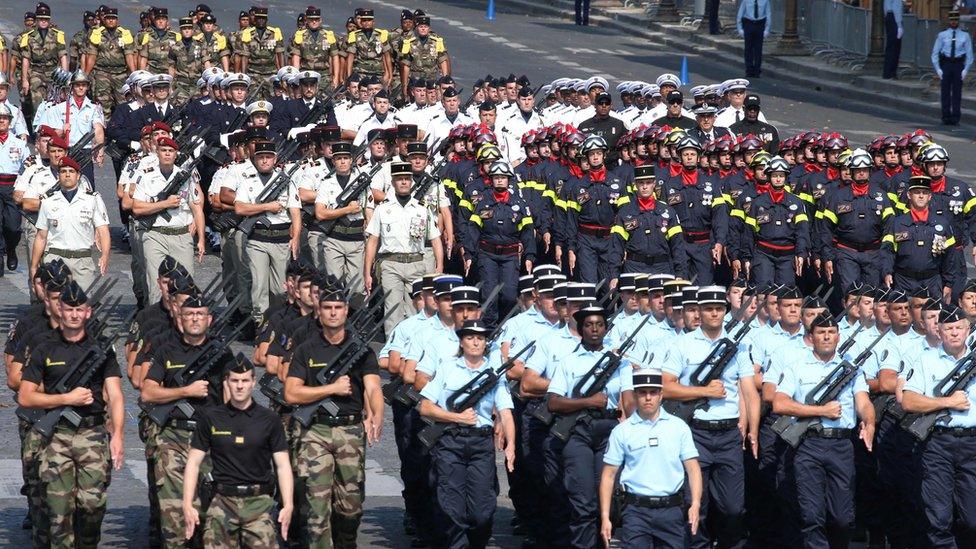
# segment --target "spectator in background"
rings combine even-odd
[[[932,63],[941,81],[941,91],[942,123],[948,125],[958,125],[961,117],[961,100],[962,82],[973,62],[973,50],[972,39],[967,31],[959,29],[959,12],[955,9],[949,12],[949,27],[938,34],[934,43],[931,58]]]
[[[883,79],[897,79],[897,71],[900,57],[902,37],[904,32],[902,18],[904,6],[902,0],[884,0],[885,48],[883,71]]]
[[[575,0],[575,24],[579,26],[588,26],[588,18],[590,6],[590,0]]]
[[[761,72],[763,39],[769,36],[771,29],[771,5],[769,0],[741,0],[736,20],[738,35],[744,38],[744,51],[745,73],[746,77],[759,77]]]

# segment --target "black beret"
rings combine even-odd
[[[389,99],[389,93],[384,89],[382,89],[377,92],[374,96],[374,98]]]
[[[337,155],[351,155],[353,151],[353,146],[351,142],[347,141],[340,141],[333,143],[331,147],[333,156]]]
[[[195,293],[190,295],[182,304],[182,308],[205,308],[209,306],[205,301],[203,296],[199,293]]]
[[[596,96],[595,103],[598,104],[612,104],[612,98],[610,94],[606,92],[601,92]]]
[[[836,327],[838,326],[837,320],[829,312],[825,312],[818,315],[811,323],[811,329],[817,328]]]
[[[168,8],[162,7],[158,7],[156,8],[155,9],[155,16],[153,16],[157,18],[164,17],[168,17]]]
[[[407,9],[403,9],[401,12],[401,16],[400,17],[401,21],[406,20],[413,20],[414,16],[412,12],[411,11]]]
[[[780,299],[803,299],[802,292],[795,286],[783,286],[777,293],[777,297]]]
[[[421,16],[417,16],[415,21],[416,25],[427,25],[429,26],[431,21],[429,16],[423,15]]]
[[[322,292],[319,299],[319,302],[341,302],[345,303],[348,302],[348,296],[346,292],[336,288],[332,288]]]
[[[321,9],[313,6],[308,6],[305,12],[306,18],[321,18]]]
[[[971,292],[976,292],[976,279],[970,279],[966,281],[966,282],[963,288],[962,293]]]
[[[193,22],[192,18],[188,17],[184,17],[179,19],[179,26],[181,29],[187,27],[193,27]]]
[[[907,293],[903,291],[893,289],[887,293],[885,300],[890,304],[903,303],[909,303],[909,297]]]
[[[492,111],[497,109],[495,103],[489,100],[486,100],[479,105],[479,112],[487,112]]]
[[[443,92],[443,97],[447,98],[456,97],[459,95],[457,89],[453,87],[447,87]]]
[[[525,87],[530,86],[530,82],[527,76],[525,75],[521,75],[516,79],[516,83],[521,86]]]
[[[941,324],[952,323],[964,320],[966,317],[962,310],[958,307],[950,304],[945,306],[940,313],[938,321]]]
[[[940,311],[944,308],[944,303],[939,299],[931,299],[925,303],[922,308],[923,311]]]
[[[518,97],[529,97],[533,96],[534,92],[532,88],[528,86],[523,86],[518,92]]]
[[[813,295],[806,298],[803,303],[802,307],[808,309],[825,309],[826,305],[821,297],[816,295]]]
[[[85,292],[77,282],[73,280],[71,280],[62,288],[60,300],[63,304],[74,307],[80,306],[86,304],[88,301],[88,297]]]
[[[196,7],[195,11],[198,12],[212,13],[211,9],[208,5],[200,3]]]

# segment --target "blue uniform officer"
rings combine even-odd
[[[744,51],[745,73],[747,77],[760,77],[761,69],[763,41],[770,34],[772,21],[771,14],[771,3],[767,0],[743,0],[740,4],[736,19],[738,35],[744,38]]]
[[[973,62],[973,46],[971,37],[967,31],[959,29],[959,10],[951,10],[948,17],[949,27],[938,34],[934,42],[931,57],[932,64],[941,80],[942,123],[949,125],[958,125],[961,117],[961,100],[962,84]]]
[[[702,489],[702,479],[697,450],[689,427],[681,420],[662,409],[662,372],[656,369],[643,369],[632,373],[636,407],[635,413],[612,430],[608,443],[600,484],[601,535],[605,544],[609,546],[612,530],[610,514],[611,501],[618,473],[624,506],[622,513],[620,539],[625,547],[685,547],[690,543],[689,534],[697,533]],[[686,477],[691,496],[685,520],[683,489]]]

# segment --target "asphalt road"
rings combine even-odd
[[[494,21],[485,20],[484,2],[454,0],[445,2],[414,2],[408,7],[423,9],[432,15],[435,30],[444,36],[453,60],[455,78],[469,90],[471,81],[486,74],[527,74],[534,85],[560,77],[602,75],[612,83],[634,79],[652,81],[662,72],[679,72],[681,53],[660,50],[642,40],[594,27],[581,28],[557,20],[498,12]],[[885,109],[883,104],[865,105],[839,102],[814,90],[798,88],[787,82],[764,78],[754,82],[754,89],[763,96],[764,113],[784,136],[808,128],[830,128],[845,133],[854,144],[865,143],[878,133],[901,133],[917,127],[927,128],[953,157],[949,172],[970,181],[976,173],[976,157],[966,155],[972,144],[972,130],[965,125],[947,130],[932,121]],[[127,390],[126,466],[114,474],[109,494],[109,511],[103,527],[103,546],[145,546],[148,520],[144,463],[136,429],[135,393]],[[365,547],[407,547],[399,525],[402,512],[398,460],[388,419],[381,442],[367,451],[366,511],[359,541]],[[19,448],[12,395],[0,396],[0,546],[29,546],[29,536],[19,528],[26,504],[19,494],[20,482]],[[27,303],[25,250],[21,251],[21,269],[0,279],[0,325],[6,326]],[[342,0],[328,3],[324,16],[327,25],[338,29],[356,6],[375,7],[378,21],[384,28],[397,24],[399,10],[408,6],[387,2]],[[696,84],[714,82],[741,75],[739,66],[728,67],[699,55],[688,55],[691,81]],[[130,278],[128,249],[116,240],[109,272],[122,279],[113,292],[121,294],[127,307],[135,306],[128,285]],[[511,503],[505,496],[505,476],[499,473],[502,489],[496,521],[494,543],[503,547],[517,546],[517,539],[510,534]],[[33,0],[9,0],[0,6],[0,30],[8,39],[19,26],[23,12],[34,8]],[[55,4],[55,19],[71,36],[80,26],[81,12],[98,4],[68,0]],[[295,15],[309,3],[297,1],[268,1],[272,22],[290,34],[294,27]],[[242,4],[219,0],[209,1],[221,24],[232,25]],[[123,25],[133,29],[142,4],[126,0],[119,5]],[[197,268],[197,278],[204,284],[219,273],[219,261],[210,255]],[[103,195],[114,196],[114,181],[110,167],[99,171],[96,183]],[[167,3],[173,18],[196,5],[182,1]],[[109,203],[113,224],[119,225],[118,211]]]

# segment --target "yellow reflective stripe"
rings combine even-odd
[[[519,231],[523,230],[526,226],[530,226],[534,223],[531,216],[526,216],[521,220],[517,226],[517,230]]]
[[[895,240],[893,235],[889,234],[885,235],[884,235],[882,239],[882,243],[887,242],[892,243],[890,244],[895,244]]]
[[[745,218],[745,214],[744,210],[737,208],[734,209],[730,211],[730,215],[731,217],[735,217],[744,220]]]
[[[451,179],[445,179],[442,179],[442,184],[446,187],[453,189],[457,189],[457,185],[455,181]]]
[[[628,240],[630,236],[628,231],[625,230],[622,226],[618,225],[614,225],[611,229],[611,234],[617,234],[621,236],[625,241]]]
[[[476,223],[479,227],[483,227],[483,221],[479,215],[475,214],[470,216],[470,221]]]
[[[799,193],[797,196],[801,199],[809,203],[814,203],[814,199],[812,195],[808,193]]]
[[[564,206],[567,210],[569,209],[573,209],[577,211],[581,211],[581,206],[575,201],[571,200],[568,200],[564,201],[565,206]]]
[[[750,217],[746,216],[745,218],[745,222],[746,224],[752,226],[757,232],[758,230],[758,224],[755,218]]]
[[[615,202],[618,207],[622,206],[631,202],[629,194],[618,198],[619,199]]]
[[[951,236],[953,237],[950,237],[945,241],[944,246],[947,248],[954,246],[955,246],[956,242],[955,236]]]
[[[882,214],[882,218],[885,219],[890,216],[894,215],[894,210],[892,207],[888,207],[883,210]]]
[[[974,197],[967,201],[963,209],[964,213],[969,213],[971,209],[975,206],[976,206],[976,197]]]
[[[469,211],[473,211],[474,209],[473,204],[467,200],[463,199],[459,202],[459,206],[468,209]]]
[[[566,201],[558,199],[554,199],[554,205],[559,208],[563,210],[568,210]]]
[[[807,222],[809,222],[809,218],[808,218],[807,214],[799,214],[794,217],[794,223]]]
[[[908,213],[909,212],[909,208],[904,204],[899,202],[895,206],[896,208],[904,213]]]
[[[722,194],[717,196],[712,200],[712,205],[714,208],[714,206],[726,203],[726,195]]]
[[[818,210],[814,212],[814,215],[815,219],[822,220],[824,216],[823,215],[822,211]]]
[[[555,192],[554,191],[550,189],[545,189],[547,190],[543,191],[542,196],[546,197],[555,202],[557,201]]]
[[[682,228],[680,225],[676,225],[667,230],[666,236],[667,237],[665,238],[670,239],[674,236],[680,233],[682,233]]]
[[[898,198],[897,194],[889,192],[887,195],[892,202],[897,203],[899,202],[899,198]]]
[[[821,210],[822,214],[822,218],[830,219],[834,224],[838,224],[838,218],[835,213],[828,209]]]

